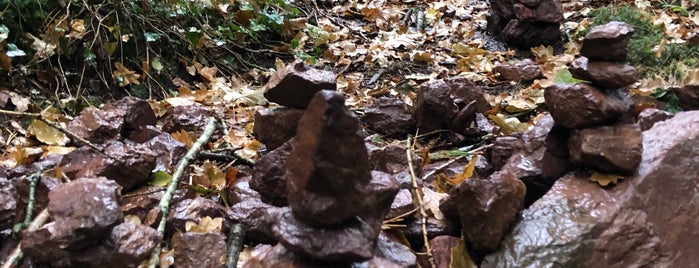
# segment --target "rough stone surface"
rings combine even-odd
[[[288,142],[283,145],[270,152],[259,159],[254,165],[252,177],[249,184],[250,188],[259,192],[264,202],[278,206],[284,206],[288,205],[287,198],[287,182],[284,178],[285,170],[285,165],[292,148],[291,143]]]
[[[501,240],[518,212],[522,209],[526,191],[525,185],[519,180],[504,173],[497,172],[486,179],[469,179],[456,186],[452,191],[451,195],[440,204],[440,208],[446,216],[460,221],[465,240],[476,252],[483,253],[491,252],[497,249]]]
[[[673,91],[677,96],[680,102],[680,106],[685,110],[699,110],[699,85],[685,85],[685,86],[673,89]]]
[[[415,107],[414,115],[417,121],[418,127],[421,133],[427,133],[441,128],[454,116],[458,113],[459,109],[450,96],[451,89],[444,81],[436,80],[421,85],[418,91]]]
[[[250,188],[250,182],[253,176],[249,175],[248,176],[238,177],[234,185],[230,186],[227,190],[228,192],[227,196],[228,200],[228,204],[231,205],[236,204],[245,200],[249,198],[257,199],[261,199],[261,195],[256,191]]]
[[[374,101],[365,108],[365,112],[362,121],[372,130],[382,134],[388,137],[399,137],[407,134],[414,133],[416,125],[413,117],[408,106],[401,100],[395,97],[380,97]]]
[[[694,227],[699,224],[696,179],[699,175],[699,118],[699,112],[680,112],[672,118],[659,123],[643,133],[643,157],[637,172],[610,188],[603,188],[591,181],[584,175],[570,174],[556,182],[552,190],[522,213],[522,218],[505,239],[500,250],[486,257],[480,267],[545,267],[554,262],[564,267],[683,267],[693,266],[698,261],[693,249],[699,247],[699,234]]]
[[[302,220],[317,227],[335,225],[353,217],[365,208],[357,204],[363,204],[367,194],[364,189],[371,179],[370,166],[367,150],[361,137],[356,134],[360,127],[357,117],[345,107],[343,94],[335,91],[320,91],[311,102],[299,123],[298,131],[292,146],[292,150],[287,160],[285,178],[288,184],[288,201],[295,214]]]
[[[115,181],[127,191],[138,185],[146,182],[150,175],[156,164],[156,153],[146,146],[139,144],[126,144],[119,142],[114,142],[105,149],[105,154],[99,154],[76,174],[76,177],[97,177],[102,176]]]
[[[124,125],[124,111],[116,110],[105,111],[90,107],[88,107],[82,111],[80,115],[76,117],[67,125],[67,129],[82,138],[93,143],[103,143],[109,140],[117,138],[121,132]]]
[[[505,27],[501,32],[501,36],[504,41],[511,45],[522,49],[526,49],[540,45],[552,45],[561,42],[559,23],[526,22],[522,22],[513,18]]]
[[[157,120],[156,116],[151,106],[147,101],[134,97],[125,97],[118,101],[107,103],[103,108],[104,111],[119,111],[123,113],[123,117],[124,125],[121,133],[125,136],[129,136],[131,132],[141,127],[144,127],[148,125],[152,126],[156,124]]]
[[[218,218],[224,218],[224,228],[230,224],[230,217],[227,209],[215,201],[208,198],[197,197],[190,199],[185,199],[172,206],[168,218],[166,226],[169,233],[173,233],[176,231],[184,232],[186,222],[190,222],[199,223],[203,217]]]
[[[295,135],[298,125],[298,123],[304,111],[300,109],[277,107],[275,108],[260,109],[255,112],[254,121],[253,134],[257,140],[263,143],[269,151],[273,150],[281,146]]]
[[[531,60],[527,58],[523,60],[516,63],[510,64],[512,63],[497,64],[493,69],[493,71],[499,73],[499,78],[506,81],[513,81],[517,82],[524,81],[531,81],[538,78],[542,77],[541,68]]]
[[[459,110],[463,110],[464,106],[473,101],[475,101],[475,108],[477,112],[484,113],[492,108],[489,103],[485,98],[483,89],[464,77],[455,77],[445,81],[450,88],[450,96],[454,103],[458,106]]]
[[[671,118],[675,115],[669,112],[657,109],[652,108],[648,108],[640,112],[637,118],[638,123],[642,131],[648,130],[653,127],[657,123]]]
[[[396,195],[391,205],[389,212],[386,214],[385,219],[391,219],[409,212],[415,208],[412,198],[412,192],[408,189],[401,189]]]
[[[186,267],[190,268],[207,267],[222,267],[225,263],[227,250],[225,238],[224,234],[211,232],[205,233],[186,232],[188,233],[178,233],[174,235],[172,239],[172,246],[174,253],[174,260],[177,267]]]
[[[549,45],[560,43],[560,36],[559,23],[563,21],[563,15],[560,1],[556,0],[543,0],[539,1],[531,0],[520,1],[506,0],[494,0],[490,1],[490,11],[487,18],[488,25],[487,27],[488,31],[501,38],[510,45],[523,49],[528,49],[533,46],[542,45]]]
[[[588,34],[584,38],[580,54],[586,57],[591,61],[605,61],[622,62],[626,60],[628,42],[634,32],[633,27],[624,22],[613,21],[606,24],[593,27]]]
[[[6,178],[0,178],[0,230],[4,230],[10,228],[14,225],[14,221],[16,216],[16,210],[18,209],[19,197],[15,188]]]
[[[643,149],[642,134],[638,125],[617,125],[613,126],[603,126],[584,129],[572,132],[568,144],[571,162],[575,164],[611,174],[630,174],[634,172],[640,163]]]
[[[435,267],[451,267],[452,261],[455,263],[461,263],[451,257],[453,257],[452,251],[454,248],[461,247],[462,250],[466,250],[464,243],[460,238],[451,236],[437,236],[429,241],[431,248],[431,253],[434,258]],[[422,267],[430,267],[429,261],[425,256],[421,256],[420,263]],[[468,256],[467,252],[462,252],[460,256],[464,255]],[[471,260],[472,267],[476,267]]]
[[[277,242],[272,231],[272,226],[280,220],[282,212],[282,208],[276,207],[263,202],[259,199],[253,198],[248,198],[230,207],[230,212],[232,220],[243,224],[246,232],[245,237],[246,241],[254,243],[264,243],[273,244]]]
[[[606,93],[584,83],[570,84],[557,84],[547,87],[544,91],[544,95],[549,111],[557,123],[568,128],[581,128],[593,126],[612,121],[619,118],[623,114],[631,109],[632,104],[630,100],[620,93],[608,91]]]
[[[156,229],[150,227],[130,222],[127,221],[116,226],[112,230],[108,241],[113,247],[114,260],[124,267],[137,267],[140,263],[142,261],[149,257],[150,255],[161,240]]]
[[[93,149],[87,146],[82,146],[77,149],[70,152],[64,155],[60,163],[60,166],[62,170],[67,177],[72,179],[76,179],[79,172],[84,169],[86,165],[96,158],[99,153]]]
[[[374,254],[375,258],[379,258],[387,260],[390,263],[395,265],[395,267],[417,267],[416,257],[409,247],[405,245],[400,241],[392,237],[385,232],[381,232],[378,238]],[[384,267],[386,266],[379,265],[375,267]]]
[[[377,170],[391,174],[395,174],[409,169],[405,146],[390,144],[389,145],[371,150],[369,153],[372,166],[372,170]],[[415,173],[420,175],[422,171],[421,164],[421,158],[413,153],[411,156],[413,163],[412,163]]]
[[[283,106],[295,108],[305,109],[318,91],[325,90],[337,90],[335,74],[330,71],[319,70],[311,67],[300,61],[295,61],[284,68],[274,73],[267,83],[264,95],[269,101]]]
[[[580,57],[571,63],[569,70],[573,76],[578,79],[589,81],[596,85],[606,89],[616,89],[628,86],[636,82],[636,71],[632,66],[620,63],[604,61],[588,61],[588,59],[584,57]]]
[[[528,6],[521,3],[516,2],[513,4],[514,10],[515,15],[518,20],[526,22],[540,22],[559,23],[563,21],[563,15],[560,1],[552,0],[541,0],[537,5],[533,6],[531,4]]]
[[[142,144],[144,148],[148,148],[153,151],[156,152],[157,156],[153,170],[158,170],[172,173],[177,165],[187,152],[187,148],[185,144],[174,139],[172,135],[167,133],[162,133]]]
[[[162,119],[163,124],[162,131],[169,133],[177,132],[183,130],[197,133],[203,131],[208,120],[214,116],[213,112],[207,107],[199,103],[195,103],[190,105],[175,106],[168,110]]]

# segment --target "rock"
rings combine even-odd
[[[630,110],[632,104],[629,99],[622,95],[610,92],[605,93],[593,87],[583,83],[569,84],[555,84],[544,89],[544,95],[549,111],[557,123],[568,128],[581,128],[593,126],[612,121],[619,118],[623,114]]]
[[[184,232],[186,222],[199,223],[203,217],[218,218],[223,218],[224,223],[223,224],[224,230],[230,226],[230,221],[231,219],[227,212],[228,211],[225,207],[210,199],[201,197],[197,197],[190,199],[184,199],[171,207],[167,222],[166,229],[169,233],[173,233],[176,231]]]
[[[461,134],[467,134],[471,129],[472,124],[476,118],[476,101],[471,101],[462,108],[459,111],[455,116],[450,119],[447,125],[447,128]]]
[[[258,141],[262,142],[266,146],[268,151],[274,150],[282,145],[296,135],[298,123],[304,111],[305,110],[291,108],[278,107],[274,108],[260,109],[255,112],[254,121],[253,134]]]
[[[393,264],[396,267],[417,267],[416,257],[410,248],[397,239],[390,236],[386,233],[382,231],[379,236],[377,242],[374,255],[374,259],[379,258],[388,261],[389,265]],[[380,265],[375,267],[384,267],[386,266]]]
[[[173,136],[167,133],[162,133],[142,144],[143,146],[157,153],[157,157],[155,160],[155,167],[151,170],[160,171],[166,171],[164,172],[172,173],[178,164],[187,152],[187,148],[185,144],[174,139]]]
[[[686,85],[682,87],[677,87],[672,90],[675,93],[679,100],[680,107],[685,110],[699,110],[699,85]]]
[[[78,178],[77,174],[81,171],[100,154],[100,153],[91,148],[87,146],[82,146],[77,149],[70,152],[64,155],[60,163],[61,171],[69,178],[74,179]]]
[[[274,73],[268,81],[264,95],[269,101],[280,105],[294,108],[305,109],[309,104],[316,92],[323,90],[336,90],[336,75],[329,71],[318,70],[307,65],[301,61],[295,61],[284,68]]]
[[[18,208],[19,197],[15,188],[6,178],[0,178],[0,230],[6,230],[4,229],[12,228],[15,222],[16,213]]]
[[[160,220],[162,213],[159,204],[161,198],[164,192],[162,187],[145,185],[129,191],[128,195],[123,196],[120,201],[120,209],[124,215],[135,216],[139,218],[145,225],[156,227]],[[171,204],[175,204],[183,199],[194,198],[195,192],[190,189],[178,189],[172,197]],[[152,215],[150,219],[148,219],[148,215]]]
[[[225,263],[227,250],[225,238],[224,234],[211,232],[205,233],[188,232],[184,233],[177,233],[172,236],[172,246],[174,253],[174,260],[178,267],[222,267]]]
[[[405,170],[409,170],[409,167],[406,152],[407,149],[403,146],[394,144],[390,144],[383,147],[374,149],[369,152],[372,169],[384,172],[391,174],[395,174]],[[422,170],[421,165],[421,158],[412,152],[411,158],[415,174],[421,174]]]
[[[261,197],[260,193],[250,188],[249,184],[253,176],[249,175],[247,176],[241,177],[236,180],[234,185],[228,187],[227,192],[228,204],[231,205],[236,204],[250,198],[261,200]]]
[[[524,82],[533,80],[542,77],[541,71],[538,65],[533,62],[532,60],[528,58],[513,64],[509,64],[505,63],[497,64],[493,69],[493,71],[499,73],[499,78],[506,81]]]
[[[634,33],[634,28],[625,22],[613,21],[606,24],[593,27],[588,34],[584,38],[580,54],[586,57],[591,61],[606,61],[621,62],[626,61],[628,41]]]
[[[76,177],[98,177],[102,176],[115,181],[127,191],[138,185],[145,183],[149,177],[156,164],[156,158],[157,153],[152,151],[147,146],[138,144],[127,145],[120,142],[114,142],[104,149],[105,154],[98,154],[81,170],[76,175]]]
[[[141,262],[149,257],[155,248],[162,240],[159,236],[157,230],[147,226],[132,223],[127,221],[118,225],[113,228],[109,237],[109,244],[113,246],[113,259],[118,265],[110,265],[113,267],[137,267]]]
[[[641,131],[645,131],[652,128],[656,123],[672,118],[675,115],[669,112],[657,109],[651,108],[647,108],[649,109],[645,109],[638,115],[637,120],[640,127]]]
[[[175,106],[168,110],[162,119],[163,124],[162,131],[169,133],[177,132],[183,130],[190,132],[199,132],[203,131],[209,119],[214,116],[213,112],[207,107],[198,103],[194,103],[190,105]]]
[[[556,0],[541,0],[538,4],[534,5],[531,3],[528,5],[516,2],[513,4],[515,17],[516,16],[517,20],[524,22],[538,22],[559,23],[563,21],[564,19],[560,1]]]
[[[56,267],[70,267],[71,263],[70,258],[71,254],[69,246],[71,246],[72,238],[74,234],[65,229],[58,229],[55,222],[50,222],[38,229],[24,233],[21,242],[21,248],[23,253],[27,258],[42,262],[50,263]]]
[[[115,113],[123,113],[124,120],[124,125],[122,131],[123,136],[129,136],[131,132],[145,126],[153,126],[156,124],[157,120],[156,116],[151,106],[147,101],[134,97],[123,97],[121,100],[107,103],[103,108],[104,111],[111,111]]]
[[[573,131],[568,142],[570,157],[572,163],[597,170],[604,173],[615,174],[632,174],[636,169],[641,161],[643,147],[641,130],[638,125],[616,125],[614,126],[603,126]]]
[[[425,133],[440,129],[459,111],[459,107],[454,102],[450,96],[451,90],[449,86],[443,81],[437,80],[435,81],[428,82],[420,86],[415,104],[414,116],[417,121],[417,125],[421,133]]]
[[[643,156],[637,172],[610,188],[603,188],[591,181],[585,176],[570,174],[557,181],[551,191],[522,213],[522,218],[505,239],[500,250],[486,257],[480,267],[544,267],[554,262],[564,267],[688,267],[697,262],[693,249],[699,247],[699,235],[694,228],[699,222],[699,210],[696,205],[696,197],[699,191],[695,186],[699,171],[699,145],[699,112],[680,112],[672,118],[658,123],[652,128],[643,133]]]
[[[413,203],[411,191],[407,189],[401,189],[396,195],[392,203],[389,211],[384,218],[387,220],[402,215],[409,212],[415,208],[415,206]]]
[[[448,219],[441,219],[439,220],[433,217],[428,217],[426,221],[426,227],[428,240],[440,236],[461,236],[460,231],[459,223]],[[405,224],[406,226],[402,231],[406,238],[410,243],[411,246],[418,249],[424,247],[424,239],[421,220],[414,217],[406,218]]]
[[[82,138],[93,143],[104,143],[109,140],[116,139],[121,132],[124,125],[124,111],[116,110],[109,110],[109,111],[88,107],[83,110],[80,115],[76,117],[67,125],[67,129]],[[78,141],[73,141],[79,144],[82,144]]]
[[[699,46],[699,30],[697,30],[688,38],[687,43],[688,46],[693,47]]]
[[[510,45],[523,49],[528,49],[533,46],[542,45],[552,45],[560,42],[560,37],[559,24],[563,19],[560,1],[556,0],[543,0],[539,1],[529,0],[522,1],[502,0],[490,1],[490,12],[487,18],[488,27],[488,31],[501,38]]]
[[[501,38],[510,45],[514,46],[521,49],[526,49],[540,45],[553,45],[561,42],[559,23],[522,22],[515,19],[512,19],[501,32]]]
[[[435,267],[454,267],[454,265],[458,265],[458,267],[469,267],[477,267],[468,254],[467,249],[463,240],[457,237],[449,236],[437,236],[429,241],[431,248],[431,253],[434,259]],[[429,261],[424,254],[420,259],[420,263],[422,267],[430,267]],[[462,266],[460,265],[468,265],[466,266]]]
[[[450,96],[453,101],[461,111],[469,102],[475,101],[475,108],[477,112],[484,113],[491,109],[489,102],[485,98],[483,89],[464,77],[455,77],[445,81],[450,88]]]
[[[498,170],[502,168],[510,157],[516,152],[521,150],[525,147],[520,137],[516,136],[497,136],[493,142],[493,146],[491,150],[491,162],[495,170]]]
[[[594,61],[588,62],[588,59],[584,57],[580,57],[571,63],[569,70],[573,76],[578,79],[589,81],[596,85],[606,89],[616,89],[628,86],[636,82],[636,71],[632,66],[620,63],[604,61]]]
[[[311,102],[299,123],[299,128],[286,164],[285,180],[288,184],[288,201],[296,216],[305,222],[317,227],[335,225],[354,217],[364,208],[358,204],[364,204],[367,194],[364,189],[371,179],[370,166],[367,150],[362,139],[357,133],[360,127],[357,117],[345,107],[343,94],[335,91],[320,91]]]
[[[250,198],[237,203],[230,208],[230,214],[233,221],[236,222],[242,223],[246,232],[245,239],[253,243],[262,243],[273,244],[277,242],[272,231],[272,226],[277,223],[278,223],[282,215],[282,208],[276,207],[266,203],[263,203],[260,199]]]
[[[458,218],[461,224],[464,237],[466,241],[476,252],[483,253],[491,252],[497,249],[502,238],[517,214],[522,208],[526,190],[525,185],[517,179],[509,176],[505,173],[496,172],[487,179],[469,179],[455,186],[450,196],[445,199],[440,205],[440,209],[448,216],[452,218]],[[456,211],[458,215],[450,215],[449,211]]]
[[[128,140],[132,141],[136,143],[144,143],[164,133],[157,126],[145,125],[147,126],[142,126],[130,132],[128,136],[127,135]]]
[[[401,99],[394,97],[380,97],[365,107],[365,112],[362,120],[370,129],[388,137],[399,137],[416,132],[415,131],[415,121],[408,106]]]
[[[286,162],[292,148],[291,143],[288,142],[283,145],[270,152],[259,159],[255,164],[253,168],[253,174],[249,184],[250,188],[256,190],[260,195],[264,202],[277,206],[284,206],[288,205],[287,198],[287,182],[284,178]]]

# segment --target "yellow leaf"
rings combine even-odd
[[[694,68],[696,69],[687,70],[687,71],[683,80],[683,84],[686,85],[699,85],[699,68]]]
[[[115,62],[114,64],[117,70],[114,71],[112,77],[116,79],[120,86],[125,86],[131,84],[137,85],[140,84],[139,77],[140,79],[140,75],[135,72],[128,69],[120,62]]]
[[[194,222],[188,221],[185,224],[185,231],[188,232],[204,233],[211,232],[221,232],[223,220],[223,218],[219,217],[213,218],[206,216],[201,218],[200,222],[198,224]]]
[[[193,145],[193,141],[189,134],[186,130],[182,129],[181,130],[177,132],[171,133],[171,136],[176,140],[181,142],[185,144],[188,149]]]
[[[606,186],[610,184],[610,183],[615,184],[617,184],[618,180],[618,179],[622,179],[623,177],[618,175],[612,174],[605,174],[597,172],[593,172],[589,179],[592,181],[596,182],[600,185],[602,186]]]
[[[37,139],[42,142],[49,145],[54,145],[63,146],[69,142],[68,137],[57,129],[50,126],[40,120],[34,119],[27,129],[29,134],[36,136]]]
[[[554,57],[553,50],[552,46],[547,46],[545,47],[542,45],[536,47],[532,47],[531,50],[532,54],[536,57],[536,62],[546,62],[550,59]]]
[[[412,56],[413,61],[419,62],[423,62],[428,63],[432,61],[432,55],[430,52],[426,51],[416,51]]]
[[[465,243],[462,237],[455,246],[451,248],[450,253],[451,251],[451,256],[449,266],[449,268],[474,268],[479,267],[475,263],[470,256],[465,244]]]
[[[205,161],[202,166],[204,169],[204,173],[208,178],[210,183],[209,188],[216,190],[221,190],[225,187],[226,183],[226,176],[218,166],[213,162]]]
[[[469,162],[464,168],[460,174],[457,174],[453,177],[448,179],[448,180],[452,185],[456,185],[459,184],[467,179],[471,178],[475,169],[475,166],[477,158],[474,154],[469,161]]]
[[[504,134],[507,135],[518,132],[522,132],[528,129],[529,124],[521,122],[515,117],[506,118],[504,114],[499,113],[496,115],[488,115],[488,118],[492,120],[495,124],[499,126]]]
[[[54,154],[64,155],[76,149],[76,147],[53,146],[52,146],[48,146],[44,148],[44,153],[42,154],[41,159],[43,159],[49,155]]]

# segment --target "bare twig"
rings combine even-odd
[[[461,155],[452,159],[451,159],[438,167],[424,175],[422,178],[424,180],[432,176],[438,172],[440,172],[447,167],[452,164],[461,159],[474,154],[477,152],[484,150],[484,149],[492,147],[492,144],[489,144],[482,146],[466,152],[463,154],[465,155]]]
[[[21,250],[21,242],[19,242],[12,251],[7,257],[0,268],[6,268],[17,267],[23,256],[23,252]],[[27,229],[29,231],[35,230],[39,228],[48,220],[49,216],[48,210],[44,208],[37,216],[29,225]]]
[[[41,167],[38,171],[30,176],[30,181],[29,194],[26,211],[24,220],[21,225],[21,229],[28,227],[32,220],[34,207],[35,199],[36,186],[38,181],[39,180],[44,169]]]
[[[201,149],[201,148],[211,137],[215,129],[215,120],[212,116],[207,123],[204,131],[197,141],[192,146],[184,157],[183,157],[174,173],[165,193],[163,194],[159,205],[162,212],[162,216],[157,230],[159,235],[164,238],[166,222],[167,220],[171,201],[178,184],[179,178],[182,176],[190,161],[192,161]],[[162,245],[160,243],[153,252],[150,259],[149,268],[153,268],[157,266]]]
[[[417,202],[416,206],[418,209],[421,223],[423,238],[430,267],[434,268],[436,267],[434,258],[431,252],[431,248],[427,234],[426,221],[428,216],[424,207],[424,201],[422,197],[422,192],[417,182],[417,177],[415,174],[414,168],[412,162],[412,148],[411,139],[409,136],[406,142],[407,142],[406,155],[413,188],[412,187],[414,197]]]
[[[228,252],[225,267],[228,268],[233,268],[237,267],[238,258],[243,246],[244,239],[245,235],[245,231],[242,224],[238,223],[232,226],[229,233],[228,242],[229,240],[228,248]]]

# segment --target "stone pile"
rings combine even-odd
[[[626,88],[637,80],[634,67],[621,63],[626,59],[628,42],[634,31],[630,25],[622,22],[611,22],[604,25],[593,27],[584,39],[580,56],[570,64],[570,72],[574,77],[591,83],[555,84],[545,89],[544,94],[549,111],[556,123],[571,130],[570,137],[567,143],[571,162],[577,165],[612,174],[632,174],[641,162],[642,146],[642,135],[640,127],[634,123],[632,108],[633,104]]]
[[[487,19],[488,25],[488,29],[494,36],[498,36],[508,44],[523,49],[528,49],[531,47],[541,45],[552,45],[560,42],[560,32],[559,28],[560,24],[564,19],[560,0],[494,0],[490,2],[490,11]]]

